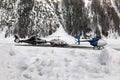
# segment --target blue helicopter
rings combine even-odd
[[[80,40],[80,36],[77,37],[78,41],[77,40],[79,46],[81,42],[89,42],[91,46],[92,44],[93,48],[94,49],[98,49],[99,50],[105,48],[103,47],[107,45],[107,42],[101,38],[100,37],[96,37],[88,40]]]

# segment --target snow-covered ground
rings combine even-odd
[[[6,39],[0,39],[0,79],[3,80],[120,80],[120,51],[116,51],[114,48],[117,46],[113,46],[116,45],[118,46],[116,47],[120,49],[119,43],[120,45],[119,38],[118,40],[110,39],[106,39],[108,43],[108,45],[102,50],[92,50],[92,48],[88,49],[80,48],[82,49],[74,48],[64,48],[50,47],[30,46],[16,46],[16,43],[14,43],[14,39],[12,38]],[[68,33],[65,33],[64,29],[60,28],[55,33],[48,37],[45,38],[49,40],[54,37],[57,36],[61,36],[59,38],[68,42],[71,44],[75,43],[75,39],[67,34]],[[91,46],[87,43],[81,43],[81,46]]]
[[[0,47],[0,79],[3,80],[120,80],[120,52],[107,47],[105,49],[101,50],[83,49],[76,49],[58,48],[44,47],[16,46],[13,44],[1,44]]]
[[[115,49],[120,50],[120,38],[116,39],[108,39],[106,40],[108,44],[107,47],[110,47]]]

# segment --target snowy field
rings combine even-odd
[[[3,80],[120,80],[120,52],[115,50],[111,48],[106,47],[105,49],[101,50],[83,49],[76,49],[58,48],[44,47],[16,46],[13,44],[1,44],[0,47],[0,79]]]
[[[115,48],[120,49],[119,43],[120,45],[119,39],[116,40],[112,39],[106,39],[108,43],[108,45],[102,50],[94,50],[91,48],[85,48],[87,49],[81,48],[82,49],[75,48],[66,48],[48,47],[28,46],[16,46],[16,43],[14,43],[14,39],[12,38],[8,38],[10,39],[0,39],[0,80],[120,80],[120,52],[112,48]],[[51,36],[45,38],[49,40],[52,36],[62,36],[59,38],[63,39],[71,44],[74,44],[74,38],[70,36],[66,33],[64,31],[61,27],[58,31]],[[87,43],[81,43],[81,46],[91,46]]]

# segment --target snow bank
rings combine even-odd
[[[0,45],[0,79],[3,80],[59,80],[57,79],[62,80],[120,80],[120,76],[119,78],[120,72],[120,52],[114,50],[109,48],[105,48],[105,49],[101,51],[99,50],[93,50],[75,49],[57,48],[44,47],[40,47],[16,46],[10,44],[8,45]]]
[[[105,39],[107,42],[108,43],[107,46],[115,49],[119,49],[120,51],[120,37],[116,39],[112,39],[108,38],[110,39]]]

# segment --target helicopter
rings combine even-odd
[[[22,40],[21,41],[17,35],[14,36],[15,38],[14,42],[19,43],[26,43],[34,45],[47,43],[47,41],[40,38],[36,36],[33,36],[27,39]]]
[[[33,36],[27,39],[22,40],[21,41],[17,35],[14,36],[15,38],[14,42],[19,43],[26,43],[34,45],[41,44],[45,44],[50,43],[50,46],[55,47],[60,47],[58,46],[63,47],[69,45],[64,41],[60,39],[53,39],[49,41],[45,40],[42,39],[37,36]],[[57,37],[59,37],[58,35]]]
[[[96,37],[88,40],[80,40],[80,44],[82,42],[89,42],[92,47],[93,45],[93,49],[97,49],[100,50],[105,48],[103,47],[107,45],[107,43],[104,39],[97,37]]]

